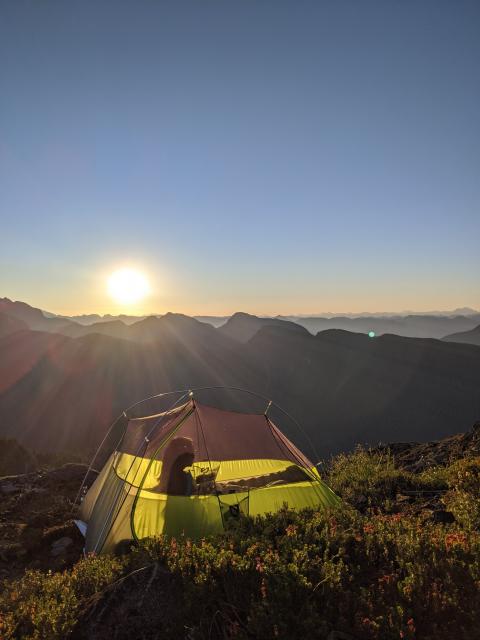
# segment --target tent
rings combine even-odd
[[[80,508],[80,527],[86,534],[85,552],[114,553],[123,543],[161,534],[178,537],[184,535],[194,539],[222,531],[229,520],[237,518],[242,514],[253,516],[276,512],[285,505],[292,509],[315,508],[337,504],[338,498],[322,481],[315,467],[282,433],[270,419],[266,411],[260,414],[229,411],[199,403],[190,392],[183,404],[153,415],[130,418],[125,414],[121,437],[100,473],[85,495]]]

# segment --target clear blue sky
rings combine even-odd
[[[133,265],[148,273],[154,292],[136,311],[147,312],[228,313],[239,309],[259,313],[420,309],[480,305],[480,2],[409,0],[254,1],[64,0],[2,0],[0,12],[0,293],[61,313],[119,311],[105,295],[105,278],[116,266]]]

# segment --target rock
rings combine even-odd
[[[356,640],[353,636],[347,633],[340,631],[332,630],[329,635],[328,634],[327,640]]]
[[[32,493],[39,494],[44,494],[48,493],[48,490],[46,488],[38,487],[33,487],[28,490]]]
[[[5,482],[0,485],[0,490],[3,494],[7,494],[14,493],[20,491],[20,488],[16,485],[10,482]]]
[[[432,514],[432,518],[434,522],[439,523],[452,523],[456,520],[452,512],[440,509],[436,510]]]
[[[65,536],[53,542],[51,546],[51,555],[56,556],[60,555],[66,552],[66,548],[73,544],[73,540],[69,537]]]
[[[88,470],[88,465],[77,463],[67,463],[61,467],[48,471],[45,475],[45,479],[56,482],[69,483],[69,482],[78,483],[79,487]],[[89,476],[95,476],[98,474],[91,469]]]
[[[455,460],[462,459],[468,456],[480,456],[480,422],[476,422],[470,432],[453,435],[438,441],[422,443],[411,442],[405,443],[393,443],[386,445],[381,445],[371,450],[375,453],[383,453],[388,450],[393,456],[397,466],[411,472],[416,473],[429,468],[451,464]]]
[[[66,536],[64,536],[54,541],[51,546],[54,547],[66,547],[73,543],[73,541],[70,537]]]
[[[24,557],[28,552],[25,548],[22,543],[18,542],[5,542],[0,548],[0,558],[3,562],[10,563],[13,559],[18,558]]]

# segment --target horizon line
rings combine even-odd
[[[436,309],[420,310],[412,309],[371,311],[367,310],[361,311],[320,311],[308,313],[291,312],[275,313],[251,312],[238,309],[229,313],[187,313],[168,309],[163,312],[156,311],[143,313],[124,309],[117,312],[109,312],[101,313],[97,311],[69,313],[54,312],[42,307],[38,307],[24,300],[14,300],[6,296],[0,299],[21,303],[40,310],[42,313],[65,318],[96,316],[100,318],[125,316],[142,318],[154,316],[162,316],[171,313],[193,317],[218,318],[229,318],[236,314],[241,313],[266,318],[288,318],[292,317],[301,318],[339,317],[344,316],[382,316],[435,315],[449,316],[460,315],[473,315],[480,314],[480,310],[468,305],[451,309]]]

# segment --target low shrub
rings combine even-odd
[[[387,451],[380,453],[374,452],[358,447],[353,453],[345,454],[340,454],[331,461],[327,470],[326,480],[330,487],[345,500],[356,506],[379,506],[388,507],[387,501],[391,500],[398,492],[415,488],[418,483],[413,475],[395,466],[393,456]]]
[[[419,473],[413,473],[396,466],[395,459],[388,450],[381,452],[368,450],[358,446],[355,452],[337,455],[328,465],[325,475],[326,482],[347,502],[364,511],[371,507],[387,512],[397,510],[394,501],[396,495],[405,492],[429,492],[444,491],[455,485],[459,471],[462,467],[460,463],[455,463],[450,467],[437,466],[428,468]]]
[[[172,626],[178,634],[183,623],[195,631],[192,637],[291,638],[309,637],[326,638],[332,629],[341,630],[365,639],[423,638],[428,639],[472,638],[477,627],[480,602],[480,535],[468,534],[454,524],[448,527],[417,517],[405,517],[401,514],[364,516],[352,509],[344,506],[331,511],[294,513],[286,510],[274,516],[241,521],[238,526],[217,539],[194,544],[186,540],[154,539],[135,549],[130,559],[133,568],[154,562],[165,567],[176,580],[180,614]],[[170,624],[176,615],[170,612]]]
[[[21,579],[5,583],[4,588],[0,595],[0,639],[7,640],[18,638],[29,640],[45,639],[52,640],[60,640],[68,636],[74,628],[82,605],[92,596],[119,576],[124,564],[122,560],[105,556],[83,559],[75,565],[72,570],[59,573],[44,573],[34,570],[28,570]]]
[[[474,457],[456,461],[447,468],[447,481],[450,489],[445,495],[443,499],[445,505],[448,510],[452,512],[456,520],[464,527],[469,530],[480,530],[480,457]]]
[[[427,468],[418,474],[415,474],[415,479],[419,486],[426,490],[446,490],[448,486],[448,468],[440,465]]]

